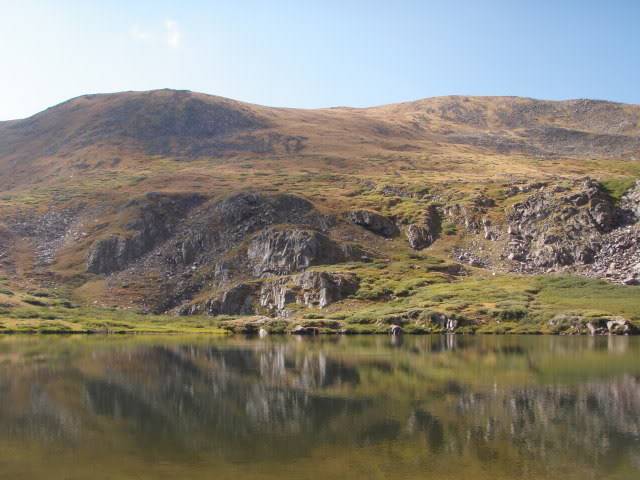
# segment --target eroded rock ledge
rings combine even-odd
[[[308,271],[300,274],[243,283],[236,285],[214,298],[179,308],[179,314],[184,315],[202,314],[215,315],[236,315],[265,314],[284,317],[289,315],[288,306],[293,305],[322,308],[353,295],[358,290],[359,280],[355,274]]]

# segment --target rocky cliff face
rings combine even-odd
[[[460,260],[478,267],[500,268],[502,264],[507,270],[533,274],[561,271],[577,273],[632,285],[640,283],[640,186],[638,182],[617,201],[597,181],[587,179],[582,181],[555,183],[536,183],[511,186],[505,193],[506,197],[526,195],[524,199],[507,208],[502,217],[495,204],[477,200],[467,205],[450,205],[443,208],[447,217],[463,227],[466,235],[470,239],[467,248],[458,250],[456,256]],[[488,245],[473,238],[489,241]],[[505,220],[492,221],[497,216]],[[491,251],[498,253],[492,258]]]
[[[316,307],[323,308],[333,303],[341,300],[353,294],[358,290],[359,280],[355,274],[340,274],[325,272],[305,272],[287,279],[264,283],[260,293],[260,306],[265,308],[269,311],[278,314],[286,314],[286,305],[295,303],[310,307]]]
[[[123,207],[121,214],[123,234],[116,234],[96,241],[90,249],[87,260],[87,272],[107,275],[108,285],[136,282],[150,275],[161,276],[162,295],[146,299],[155,311],[165,311],[186,303],[186,311],[214,314],[246,314],[255,312],[257,307],[273,312],[283,309],[268,305],[284,305],[284,297],[289,298],[293,293],[280,293],[278,300],[267,300],[269,287],[274,293],[276,286],[245,280],[280,276],[287,279],[277,285],[281,289],[291,281],[297,293],[295,303],[324,306],[342,297],[348,289],[339,281],[333,282],[323,275],[316,277],[290,277],[295,273],[304,271],[313,266],[337,264],[348,261],[365,261],[369,258],[361,247],[351,242],[330,237],[337,219],[320,213],[311,202],[298,196],[284,194],[266,195],[253,192],[243,192],[221,199],[208,200],[202,197],[148,195]],[[193,307],[189,300],[200,291],[218,292],[209,300]],[[150,291],[152,286],[142,286]]]
[[[421,250],[431,245],[436,240],[440,233],[441,229],[442,218],[440,210],[435,205],[431,205],[426,209],[420,222],[408,226],[406,230],[406,237],[412,249],[417,250]]]
[[[505,254],[517,270],[529,272],[541,272],[549,269],[568,268],[594,276],[607,278],[629,284],[636,284],[640,268],[637,215],[639,189],[637,185],[627,193],[618,205],[596,181],[587,180],[571,188],[557,186],[543,187],[524,201],[516,204],[507,215],[507,243]]]
[[[235,285],[222,293],[218,297],[184,306],[178,312],[183,315],[201,314],[216,315],[226,314],[231,315],[255,314],[259,313],[285,317],[289,315],[288,306],[295,304],[307,307],[323,308],[333,303],[344,299],[357,292],[359,281],[357,275],[351,274],[309,271],[300,274],[268,279]]]
[[[592,264],[596,253],[600,249],[603,236],[610,232],[622,223],[622,213],[598,183],[586,180],[577,191],[566,191],[561,187],[544,188],[532,195],[523,202],[514,205],[507,217],[509,239],[507,249],[507,255],[510,260],[522,263],[525,270],[580,264]]]
[[[459,260],[477,267],[533,274],[556,272],[575,273],[631,285],[640,284],[640,187],[637,182],[617,202],[600,183],[591,179],[577,181],[524,183],[509,186],[504,192],[505,198],[524,195],[524,199],[504,208],[481,196],[464,205],[456,204],[445,205],[443,210],[447,220],[460,226],[464,233],[464,247],[454,249],[454,256]]]
[[[261,232],[252,239],[247,251],[248,259],[253,269],[253,274],[257,277],[269,275],[283,275],[303,270],[313,265],[330,264],[340,263],[352,259],[359,259],[359,249],[348,245],[341,245],[319,232],[310,230],[290,229],[279,230],[269,229]]]

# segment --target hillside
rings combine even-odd
[[[394,324],[408,331],[633,331],[640,320],[640,175],[640,106],[588,100],[554,102],[512,97],[441,97],[378,107],[305,110],[259,106],[188,91],[163,90],[81,96],[25,119],[0,123],[0,312],[6,329],[40,328],[42,316],[50,316],[49,328],[77,330],[87,316],[117,318],[126,311],[191,316],[194,322],[234,329],[289,329],[299,325],[349,331],[386,331]]]

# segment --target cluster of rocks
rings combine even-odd
[[[431,204],[426,207],[420,218],[417,222],[410,224],[403,230],[410,247],[415,250],[421,250],[428,247],[439,237],[442,227],[442,213],[440,208],[436,204]],[[367,210],[355,210],[348,213],[347,217],[351,223],[362,227],[377,235],[387,238],[396,237],[400,232],[400,230],[393,220],[378,213]],[[395,190],[389,190],[396,194],[399,193]],[[388,190],[393,187],[384,187]]]
[[[53,263],[55,256],[63,244],[68,230],[76,219],[78,208],[69,208],[61,210],[49,209],[43,214],[31,211],[23,212],[12,218],[8,219],[8,223],[12,232],[16,235],[28,239],[33,243],[35,251],[35,264],[39,266],[46,266]]]
[[[470,248],[457,248],[452,251],[454,259],[460,262],[478,268],[486,268],[490,265],[490,261],[485,257],[482,256],[476,249]]]
[[[631,225],[614,230],[604,238],[600,249],[595,256],[593,263],[585,269],[585,273],[589,275],[610,280],[628,285],[636,285],[640,284],[640,225]]]
[[[380,193],[385,196],[389,197],[412,198],[421,198],[428,194],[428,188],[417,189],[413,189],[398,185],[385,185],[380,189]]]
[[[546,187],[549,184],[545,182],[535,182],[531,183],[521,182],[523,183],[513,184],[508,186],[504,191],[505,197],[512,197],[521,194],[526,193]]]
[[[449,222],[453,224],[458,225],[465,229],[469,233],[476,234],[480,233],[482,224],[482,219],[486,214],[488,206],[486,206],[475,204],[468,204],[466,205],[456,203],[445,206],[443,212]]]
[[[577,315],[572,315],[560,314],[549,320],[549,326],[558,332],[565,334],[613,335],[629,335],[639,333],[638,328],[628,320],[622,317],[616,316],[608,316],[588,319]]]
[[[507,214],[507,232],[508,238],[504,254],[505,259],[511,261],[514,270],[533,273],[564,268],[573,268],[580,273],[632,283],[638,268],[638,242],[636,209],[638,204],[637,198],[640,186],[633,188],[618,206],[599,183],[588,179],[573,188],[559,186],[540,189],[522,202],[515,204]]]

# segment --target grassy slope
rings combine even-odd
[[[122,145],[88,144],[63,153],[16,162],[11,155],[0,158],[0,233],[3,218],[26,210],[42,211],[82,204],[106,208],[150,191],[197,192],[216,197],[243,189],[300,194],[313,201],[320,210],[337,214],[354,207],[375,209],[406,224],[415,220],[432,200],[381,195],[384,185],[404,188],[408,192],[428,192],[447,201],[463,203],[480,192],[495,199],[504,209],[521,197],[501,198],[504,186],[515,180],[550,180],[556,182],[588,175],[600,179],[616,199],[640,174],[640,163],[626,158],[558,155],[546,157],[520,153],[501,153],[484,148],[444,142],[430,135],[450,130],[466,133],[506,128],[496,113],[497,106],[527,104],[525,100],[475,98],[464,100],[466,109],[487,109],[487,123],[476,126],[436,114],[449,98],[362,110],[338,109],[303,111],[244,106],[273,123],[268,132],[306,137],[306,149],[288,154],[280,148],[265,154],[240,152],[186,159],[170,155],[151,155]],[[445,225],[445,236],[423,254],[412,254],[403,240],[380,241],[375,245],[390,262],[331,267],[331,271],[346,269],[359,273],[363,284],[357,296],[323,311],[302,312],[298,315],[333,318],[354,331],[380,330],[400,314],[419,308],[426,319],[430,312],[441,312],[480,323],[479,331],[548,331],[547,320],[557,313],[576,312],[586,315],[622,315],[636,322],[640,321],[640,290],[574,278],[545,278],[513,276],[470,268],[468,276],[456,280],[443,272],[452,249],[466,242],[453,225]],[[157,318],[130,313],[140,304],[134,289],[108,293],[103,282],[84,273],[85,253],[93,238],[89,237],[70,248],[61,251],[55,263],[45,270],[36,266],[28,238],[14,247],[14,264],[0,267],[0,274],[6,276],[0,291],[0,321],[5,330],[84,330],[143,331],[172,330],[215,331],[222,320]],[[598,131],[598,119],[581,123],[567,115],[553,118],[542,115],[534,121],[559,127]],[[77,130],[94,117],[88,116],[69,123]],[[44,292],[48,297],[35,297],[42,305],[35,304],[29,291]],[[47,116],[47,131],[56,124],[54,116]],[[84,306],[70,309],[67,299]],[[107,107],[100,103],[93,109],[98,112]],[[414,330],[429,330],[417,324]]]
[[[465,242],[459,235],[446,235],[448,227],[454,234],[457,227],[445,225],[445,236],[423,254],[412,254],[401,238],[381,245],[392,260],[387,263],[331,267],[333,271],[348,268],[364,279],[357,297],[320,312],[304,312],[308,315],[333,318],[345,323],[350,331],[386,331],[384,318],[414,309],[444,313],[481,322],[480,332],[547,332],[546,321],[556,313],[576,312],[591,315],[621,315],[640,323],[640,288],[611,285],[591,280],[565,279],[562,285],[554,279],[496,274],[478,269],[470,269],[470,275],[455,281],[442,272],[452,248]],[[442,191],[462,201],[477,192],[499,191],[502,184],[498,179],[486,179],[482,181],[438,182],[425,173],[403,173],[397,176],[340,174],[328,175],[314,171],[288,174],[243,167],[207,168],[207,162],[189,165],[190,175],[182,172],[186,166],[169,161],[164,161],[130,178],[146,178],[132,181],[119,189],[129,195],[135,192],[156,190],[167,176],[178,175],[182,181],[193,177],[189,188],[202,190],[211,188],[218,192],[231,191],[252,186],[264,191],[285,191],[302,195],[314,201],[322,210],[337,211],[354,206],[374,209],[400,219],[401,223],[411,223],[429,202],[409,198],[400,199],[381,196],[377,191],[362,189],[362,183],[373,180],[378,185],[404,185],[408,188]],[[121,310],[90,308],[69,309],[54,302],[50,305],[40,306],[21,303],[17,308],[0,308],[2,331],[185,331],[216,332],[221,320],[162,317],[153,319]],[[118,292],[119,299],[105,295],[103,283],[91,281],[74,290],[78,278],[83,278],[84,253],[75,249],[61,256],[52,269],[58,275],[71,281],[63,296],[81,304],[92,305],[96,298],[99,306],[121,306],[127,303],[128,292]],[[91,188],[103,190],[106,184],[90,179],[76,188],[60,188],[75,200],[92,198]],[[619,196],[620,185],[627,185],[629,176],[623,169],[620,175],[601,173],[613,195]],[[29,288],[48,289],[32,283],[20,283],[10,276],[15,291],[23,292]],[[34,272],[27,254],[20,271]],[[16,299],[0,295],[0,305]],[[10,202],[29,203],[24,197],[15,197]],[[36,205],[51,198],[48,194],[34,201]],[[416,331],[434,330],[417,326]],[[506,202],[513,203],[518,198],[509,198]],[[30,296],[23,293],[21,301]]]

